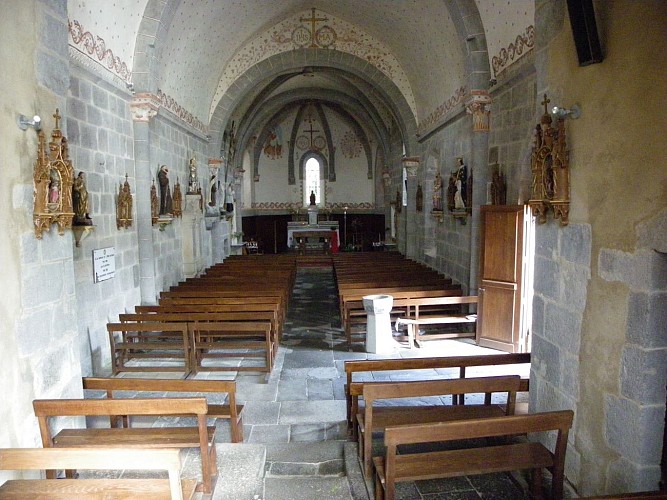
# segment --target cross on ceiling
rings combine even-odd
[[[317,18],[315,15],[315,8],[312,8],[311,18],[306,18],[302,17],[298,20],[301,22],[311,22],[311,43],[310,48],[316,48],[317,46],[315,42],[315,26],[317,22],[321,22],[328,21],[328,18],[325,17],[321,18]]]
[[[313,147],[313,134],[320,131],[313,129],[313,127],[312,118],[310,118],[308,119],[310,128],[307,130],[304,131],[307,132],[310,134],[310,144],[311,150]]]

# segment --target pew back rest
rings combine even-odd
[[[169,478],[169,492],[172,500],[184,499],[184,491],[189,492],[186,498],[194,493],[194,481],[188,481],[192,485],[184,488],[180,478],[181,461],[179,449],[137,449],[115,448],[111,449],[91,448],[9,448],[0,450],[0,470],[61,470],[65,469],[84,470],[167,470]],[[114,479],[97,486],[99,492],[113,492]],[[145,480],[142,485],[145,492],[149,492],[151,487],[155,487],[161,481]],[[53,494],[62,493],[57,487],[66,482],[62,480],[53,480],[49,487],[54,486]],[[27,498],[31,494],[23,489],[31,487],[24,481],[20,481],[24,484],[21,489]],[[85,487],[86,479],[81,480],[81,491],[93,492]],[[2,486],[9,488],[11,481]],[[0,490],[0,498],[4,494]]]
[[[508,436],[544,432],[555,430],[559,431],[556,446],[556,450],[562,449],[566,446],[568,433],[573,421],[573,412],[569,410],[558,411],[476,419],[435,423],[430,424],[405,425],[385,428],[385,445],[390,446],[396,446],[407,443],[419,444],[424,443],[488,437]]]
[[[482,393],[486,394],[495,393],[507,393],[506,415],[513,415],[516,393],[520,387],[520,378],[517,374],[509,376],[468,378],[387,383],[365,383],[363,389],[363,396],[366,403],[365,411],[366,415],[366,422],[368,422],[373,410],[373,404],[376,400],[405,398]]]
[[[49,423],[50,418],[69,416],[111,416],[124,415],[147,416],[180,416],[186,414],[197,416],[201,435],[206,436],[206,418],[208,411],[208,405],[206,399],[202,397],[194,397],[190,398],[171,398],[167,399],[149,398],[123,399],[68,399],[34,400],[33,405],[34,413],[38,419],[43,447],[53,447],[53,438]]]

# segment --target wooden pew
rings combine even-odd
[[[114,376],[123,371],[142,372],[183,371],[185,378],[192,370],[191,362],[192,358],[188,328],[186,323],[171,323],[145,322],[143,323],[107,323],[107,329],[110,344],[112,368]],[[176,366],[154,365],[143,365],[128,366],[127,362],[133,359],[146,360],[177,360],[180,364]]]
[[[157,312],[168,309],[177,312],[195,312],[198,307],[200,311],[221,312],[219,313],[232,312],[245,312],[272,313],[271,319],[276,335],[274,340],[278,343],[281,339],[284,321],[284,314],[277,301],[255,302],[256,301],[242,303],[242,299],[231,299],[210,298],[200,297],[196,298],[188,297],[174,297],[160,300],[160,306],[138,306],[135,308],[136,312]],[[266,319],[266,317],[256,317],[255,319],[262,320]]]
[[[212,494],[214,483],[217,474],[215,436],[215,426],[207,426],[207,416],[208,406],[205,397],[189,398],[83,399],[33,400],[33,406],[39,425],[43,448],[62,447],[92,447],[105,449],[126,447],[135,448],[199,448],[201,457],[202,477],[202,484],[197,487],[207,494]],[[197,418],[197,426],[122,428],[63,428],[53,435],[51,420],[57,417],[100,417],[126,416],[150,416],[154,417],[190,415]],[[47,471],[47,479],[55,478],[54,471]],[[58,419],[59,425],[73,422],[65,419]]]
[[[422,480],[518,470],[531,470],[533,478],[531,489],[533,498],[542,498],[542,469],[547,468],[552,473],[551,499],[563,499],[564,469],[568,435],[573,419],[573,411],[561,411],[424,424],[389,427],[385,430],[384,443],[386,447],[386,455],[373,458],[375,469],[375,499],[394,500],[396,482]],[[512,442],[500,445],[496,442],[489,446],[418,453],[397,452],[398,446],[471,439],[504,437],[544,432],[557,431],[554,452],[537,442]]]
[[[346,374],[346,390],[348,430],[356,440],[356,432],[353,419],[358,412],[359,404],[359,398],[363,393],[363,386],[365,382],[353,380],[355,375],[368,374],[375,372],[418,370],[456,369],[459,378],[465,378],[468,370],[477,368],[478,372],[486,368],[511,365],[530,365],[531,359],[530,353],[515,353],[511,354],[498,354],[486,355],[391,359],[361,360],[346,361],[344,367]],[[519,392],[527,392],[529,388],[529,378],[522,378]],[[459,397],[454,401],[458,404],[463,404],[463,398]],[[527,412],[527,408],[520,404],[520,412]]]
[[[366,477],[370,479],[372,472],[372,443],[373,433],[382,432],[388,427],[403,424],[426,423],[465,419],[510,415],[514,414],[516,394],[520,387],[520,376],[489,377],[385,383],[365,383],[363,389],[365,405],[363,412],[356,413],[358,450]],[[395,406],[373,406],[379,400],[427,397],[449,395],[454,399],[458,395],[473,394],[482,393],[486,395],[484,404],[470,405],[447,405],[411,406],[407,405]],[[506,393],[506,402],[503,406],[490,403],[492,393]]]
[[[111,399],[118,396],[119,391],[168,393],[172,392],[183,393],[194,393],[197,397],[203,393],[227,394],[227,404],[213,404],[209,402],[207,416],[211,418],[221,418],[230,420],[230,427],[231,441],[235,443],[243,442],[243,430],[242,415],[243,405],[236,405],[236,382],[219,380],[200,380],[188,379],[184,380],[162,379],[83,377],[82,381],[84,390],[91,390],[104,391],[107,398]],[[129,426],[129,422],[125,421],[125,427]],[[111,422],[113,427],[115,422]]]
[[[277,333],[272,320],[272,313],[216,312],[215,307],[208,313],[205,306],[196,306],[190,309],[195,312],[175,311],[174,307],[162,306],[136,306],[142,311],[147,309],[161,311],[153,313],[146,312],[137,314],[127,313],[119,315],[119,319],[124,325],[149,324],[169,324],[173,323],[184,325],[188,332],[189,374],[201,371],[250,371],[271,372],[277,348]],[[205,366],[201,363],[204,358],[217,358],[233,358],[253,357],[263,357],[265,361],[264,367],[235,367],[231,366],[217,367]],[[203,330],[206,323],[214,323],[219,326],[216,335],[209,334],[206,338],[196,333]],[[203,342],[207,342],[207,348],[202,347]],[[219,352],[206,352],[213,349]],[[160,371],[156,368],[147,371]],[[224,355],[219,351],[228,351]]]
[[[192,499],[195,493],[196,480],[180,480],[181,463],[178,449],[100,448],[15,448],[11,449],[0,449],[0,470],[154,470],[167,470],[169,479],[147,478],[35,479],[10,479],[0,486],[0,498],[7,500],[41,499],[60,500],[76,499],[81,500],[108,498],[140,498],[183,500]]]

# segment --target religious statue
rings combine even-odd
[[[169,170],[166,165],[161,165],[158,175],[158,182],[160,190],[160,196],[159,215],[171,215],[173,211],[172,199],[168,176]]]
[[[491,185],[491,201],[492,205],[506,205],[506,187],[504,175],[497,167],[493,172],[492,176]]]
[[[217,196],[218,184],[216,180],[216,176],[211,177],[210,197],[208,205],[214,208],[217,204]]]
[[[133,201],[127,174],[126,175],[125,183],[120,184],[117,202],[117,229],[126,228],[131,227],[133,220],[132,214],[133,206]]]
[[[92,225],[92,221],[89,215],[89,197],[85,181],[85,173],[80,171],[73,183],[72,191],[73,209],[75,215],[73,224],[78,225]]]
[[[181,217],[183,210],[183,202],[180,184],[178,177],[174,188],[172,199],[173,217]]]
[[[442,177],[438,171],[434,179],[433,188],[433,211],[443,211],[442,197],[443,193],[443,188]]]
[[[458,166],[457,170],[453,173],[456,192],[454,194],[454,206],[455,210],[465,210],[467,205],[467,167],[463,161],[462,157],[457,158]]]
[[[423,210],[423,192],[422,185],[418,184],[416,192],[416,211],[418,212],[422,212]]]
[[[189,161],[189,174],[188,189],[187,194],[196,194],[200,192],[199,182],[197,178],[197,167],[195,158],[191,158]]]
[[[234,208],[234,189],[233,182],[229,182],[227,186],[226,191],[226,197],[225,204],[226,212],[229,213],[233,212]]]
[[[152,224],[154,224],[158,221],[159,215],[160,203],[157,194],[157,190],[154,179],[150,190],[151,212],[151,216]]]
[[[55,211],[59,207],[60,195],[60,181],[56,171],[52,170],[51,174],[51,178],[49,183],[48,200],[49,208]]]
[[[310,205],[312,206],[316,205],[316,196],[314,192],[315,191],[311,191],[310,198]]]

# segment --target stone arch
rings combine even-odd
[[[261,124],[265,123],[253,147],[253,173],[258,174],[259,155],[269,129],[284,118],[291,111],[293,105],[303,102],[296,116],[295,123],[300,123],[303,113],[302,109],[308,101],[318,101],[331,109],[360,134],[358,121],[374,132],[387,157],[389,153],[389,133],[384,126],[380,117],[376,111],[362,99],[357,99],[333,90],[320,91],[316,89],[306,89],[299,91],[291,91],[280,94],[264,103],[262,111],[258,113],[254,113],[250,121],[245,122],[239,126],[238,144],[240,150],[244,150],[251,144],[253,133]],[[296,183],[294,157],[295,130],[290,136],[288,161],[289,183]],[[332,139],[330,132],[325,132],[330,153],[328,178],[331,182],[335,181],[335,165]],[[362,140],[369,164],[372,165],[372,152],[367,140]],[[349,113],[346,109],[354,113],[354,117]],[[360,137],[366,137],[364,132]]]
[[[266,59],[253,66],[245,73],[240,76],[220,100],[211,118],[211,133],[216,127],[219,131],[231,118],[235,110],[246,94],[262,82],[285,73],[301,71],[305,66],[330,68],[348,72],[372,84],[393,116],[405,144],[407,155],[416,150],[416,118],[405,98],[398,88],[386,75],[365,61],[351,54],[316,48],[305,48],[278,54]],[[215,145],[220,149],[222,141],[222,134],[217,132],[214,137]]]

